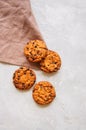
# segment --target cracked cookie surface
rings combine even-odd
[[[59,54],[51,50],[48,50],[47,52],[47,56],[40,62],[40,66],[41,70],[42,70],[48,73],[53,72],[55,72],[60,69],[61,65],[61,59],[59,55]]]
[[[30,69],[26,67],[22,67],[18,69],[14,72],[13,77],[13,82],[16,88],[23,90],[26,90],[32,87],[34,84],[36,80],[36,76],[33,70]]]
[[[28,42],[24,49],[24,53],[27,59],[32,62],[39,62],[46,56],[47,52],[47,47],[45,43],[43,41],[39,40],[30,40],[32,41]]]
[[[51,103],[56,96],[56,94],[55,90],[53,86],[50,82],[44,81],[39,81],[41,82],[37,83],[33,89],[33,93],[32,94],[33,98],[35,101],[37,103],[41,105],[45,105]]]

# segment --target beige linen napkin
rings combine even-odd
[[[31,7],[30,2],[29,0],[0,0],[0,62],[3,62],[15,65],[23,66],[22,65],[26,66],[30,66],[31,64],[27,61],[25,56],[24,55],[23,50],[24,52],[24,46],[29,40],[34,39],[42,39],[42,37],[40,33],[35,19],[33,15]]]

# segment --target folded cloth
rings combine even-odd
[[[33,65],[29,63],[24,55],[24,47],[27,42],[29,42],[29,40],[36,39],[43,40],[43,39],[38,28],[36,21],[32,12],[30,1],[31,0],[0,0],[0,62],[3,62],[15,65],[24,66],[31,66]]]

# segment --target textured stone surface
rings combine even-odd
[[[46,74],[40,71],[35,70],[37,77],[37,82],[41,80],[45,80],[49,81],[54,85],[56,90],[57,96],[52,104],[46,107],[41,107],[37,105],[36,104],[33,100],[31,96],[32,94],[32,89],[26,92],[21,92],[15,89],[15,88],[12,83],[12,78],[13,72],[19,67],[15,66],[12,66],[8,65],[0,64],[0,130],[20,130],[18,129],[25,130],[86,130],[86,74],[86,1],[84,0],[31,0],[33,11],[34,13],[40,29],[45,40],[50,49],[52,49],[56,51],[61,55],[62,59],[62,65],[61,69],[58,73],[54,74]]]

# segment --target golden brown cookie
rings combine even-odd
[[[49,73],[50,72],[55,72],[60,69],[61,65],[61,59],[59,55],[59,54],[56,53],[56,52],[49,50],[47,52],[47,56],[40,62],[40,66],[41,70],[42,70]]]
[[[34,98],[35,102],[41,105],[43,105],[51,103],[56,96],[56,93],[54,88],[51,83],[50,83],[46,81],[40,81],[40,82],[36,84],[33,90],[32,96],[33,94],[33,100]]]
[[[39,40],[32,40],[28,43],[27,44],[24,49],[24,53],[28,60],[32,62],[39,62],[40,61],[45,57],[47,53],[47,49],[46,45],[43,41]]]
[[[32,72],[34,71],[30,69],[25,67],[20,67],[22,68],[17,69],[13,75],[13,82],[16,88],[23,90],[25,90],[31,88],[34,84],[36,80],[36,76],[34,72]]]

